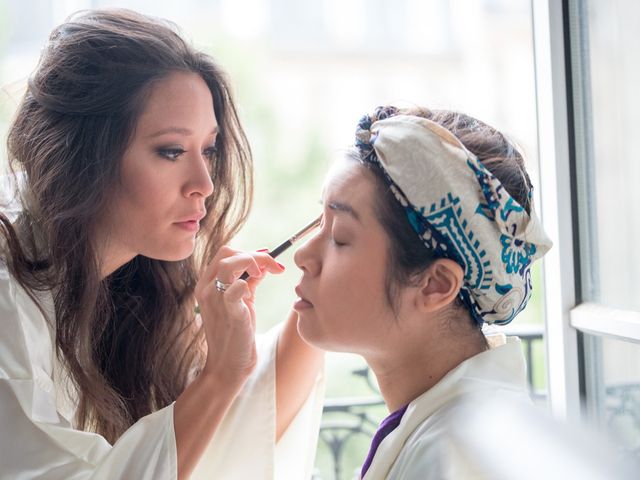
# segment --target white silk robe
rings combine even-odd
[[[528,396],[526,377],[526,366],[519,339],[500,335],[494,339],[500,344],[468,359],[451,371],[430,389],[409,404],[398,427],[383,439],[363,480],[491,480],[491,476],[486,476],[486,470],[477,468],[476,460],[455,438],[465,427],[460,425],[461,416],[468,415],[470,406],[481,416],[483,405],[491,404],[498,407],[506,402],[533,408]],[[505,443],[494,448],[504,448],[508,441],[505,437]]]
[[[39,478],[50,480],[99,479],[172,480],[178,478],[172,404],[139,420],[112,446],[100,435],[74,429],[74,423],[77,395],[67,387],[66,375],[54,355],[54,333],[35,304],[4,267],[0,268],[0,480],[15,480]],[[304,405],[279,442],[275,444],[275,358],[278,330],[274,329],[258,340],[258,366],[231,407],[213,438],[192,478],[201,479],[248,480],[298,480],[311,478],[322,404],[323,381],[320,377]],[[43,296],[45,308],[52,309],[51,295]]]

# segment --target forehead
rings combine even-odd
[[[362,213],[372,213],[375,190],[375,184],[373,174],[363,166],[351,160],[340,160],[331,168],[325,180],[323,188],[322,199],[323,203],[336,202],[348,203],[355,209]]]
[[[205,81],[197,74],[190,72],[174,72],[152,84],[139,121],[139,127],[143,129],[156,129],[169,123],[188,127],[195,124],[206,123],[213,127],[217,124],[213,107],[213,101],[211,93]]]

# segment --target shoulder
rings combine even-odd
[[[18,308],[16,297],[16,291],[17,283],[9,271],[4,259],[0,263],[0,317],[7,321],[11,318],[16,318]]]
[[[0,332],[0,375],[9,378],[30,378],[41,371],[49,376],[52,374],[53,336],[51,327],[39,307],[18,282],[8,271],[5,265],[0,264],[0,316],[2,328]],[[39,295],[42,299],[42,307],[47,311],[51,311],[50,302],[46,300],[50,295],[49,291]]]
[[[440,423],[436,418],[436,414],[420,425],[406,441],[392,466],[388,476],[388,480],[413,480],[446,479],[445,472],[447,463],[447,449],[448,437],[445,429],[438,428]]]
[[[8,268],[5,261],[0,261],[0,312],[6,313],[8,318],[24,319],[25,318],[40,318],[45,321],[45,316],[50,317],[53,313],[53,304],[52,293],[48,290],[34,292],[30,294],[11,273]]]
[[[16,175],[8,174],[0,174],[0,213],[4,214],[10,221],[14,221],[23,209],[18,192],[24,187],[25,177],[22,172],[16,172]]]
[[[423,422],[407,440],[391,470],[386,480],[488,480],[483,469],[479,468],[473,455],[462,447],[451,428],[458,424],[453,418],[459,413],[458,405],[450,405],[435,413],[427,421]]]

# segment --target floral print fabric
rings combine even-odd
[[[356,135],[356,145],[361,151],[365,160],[380,165],[394,194],[405,210],[408,220],[427,248],[432,249],[438,257],[453,259],[463,267],[465,274],[461,297],[477,323],[507,324],[526,306],[531,294],[531,263],[549,250],[551,244],[531,206],[531,215],[512,198],[497,178],[448,130],[436,123],[421,117],[406,115],[395,115],[395,111],[377,111],[375,123],[367,115],[360,121]]]

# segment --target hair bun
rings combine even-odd
[[[374,122],[379,120],[383,120],[398,114],[398,108],[391,106],[377,106],[374,111]]]
[[[374,111],[373,116],[366,114],[360,119],[357,125],[355,136],[356,140],[355,145],[361,152],[363,158],[366,158],[373,150],[373,142],[376,137],[372,138],[371,125],[377,121],[385,119],[395,115],[398,113],[398,108],[391,106],[377,106]]]
[[[371,132],[370,128],[373,123],[371,117],[366,113],[358,122],[356,129],[355,136],[355,146],[360,150],[364,157],[371,152],[372,148],[371,141]]]

